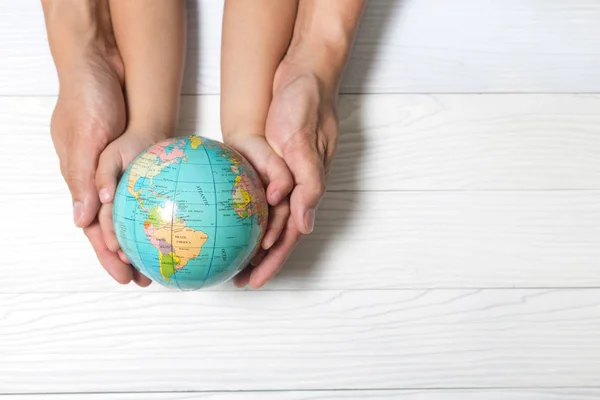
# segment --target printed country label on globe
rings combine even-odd
[[[194,290],[219,284],[231,278],[247,265],[262,240],[267,224],[268,210],[263,186],[254,169],[241,155],[222,143],[199,136],[176,137],[154,145],[136,158],[121,177],[115,196],[113,216],[117,238],[122,249],[134,267],[151,279],[167,287],[184,290]]]

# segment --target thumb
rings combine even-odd
[[[95,218],[100,206],[94,182],[97,158],[97,155],[91,156],[89,151],[83,146],[78,146],[76,142],[69,152],[67,164],[63,171],[63,175],[66,182],[71,193],[73,205],[73,217],[75,225],[82,228],[87,227]]]
[[[263,171],[261,171],[261,175],[266,175],[267,185],[266,192],[267,200],[271,206],[277,206],[291,191],[293,187],[293,178],[287,166],[283,160],[274,153],[271,153]]]
[[[118,178],[122,171],[123,164],[121,155],[115,141],[108,146],[101,154],[99,159],[98,166],[95,177],[97,195],[102,203],[105,204],[109,203],[113,200]]]
[[[316,210],[325,192],[326,187],[323,161],[316,150],[312,149],[307,142],[303,144],[295,147],[284,156],[296,184],[291,195],[290,202],[291,214],[300,232],[304,234],[311,233],[314,227],[314,223]]]

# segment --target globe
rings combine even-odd
[[[258,249],[266,228],[268,213],[264,189],[256,172],[243,156],[224,144],[201,136],[186,136],[166,140],[148,148],[131,163],[119,181],[114,199],[113,216],[116,236],[122,250],[134,267],[150,279],[166,287],[181,290],[195,290],[220,284],[230,279],[245,267]]]

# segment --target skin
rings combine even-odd
[[[288,196],[293,186],[293,178],[283,159],[273,151],[266,139],[265,127],[270,104],[272,99],[274,74],[291,41],[298,4],[298,0],[254,0],[253,2],[241,1],[226,1],[223,22],[221,62],[221,125],[224,141],[245,156],[256,169],[265,184],[268,202],[271,206],[269,225],[262,244],[264,250],[269,250],[279,238],[289,218],[290,213]],[[263,251],[256,256],[253,262],[260,264],[267,251]]]
[[[120,249],[115,234],[112,215],[114,194],[120,176],[137,155],[154,143],[173,136],[177,122],[185,56],[186,33],[184,0],[172,0],[168,2],[161,0],[109,0],[114,35],[124,64],[125,77],[125,97],[128,113],[128,122],[124,134],[108,145],[100,156],[95,178],[96,186],[102,205],[98,214],[98,223],[83,229],[95,248],[104,246],[114,255],[105,267],[118,282],[126,283],[133,279],[142,286],[147,286],[152,282],[132,267]]]
[[[95,219],[100,203],[93,184],[100,152],[123,132],[126,122],[125,100],[123,95],[124,67],[114,39],[107,1],[51,0],[42,1],[51,52],[57,69],[60,88],[58,98],[51,122],[51,136],[60,161],[61,172],[72,194],[75,224],[80,227],[89,225]]]
[[[302,0],[277,3],[282,8],[270,15],[267,6],[274,7],[276,2],[265,1],[264,7],[250,7],[244,0],[226,0],[223,30],[222,57],[222,124],[225,141],[248,157],[261,158],[254,162],[267,164],[267,170],[280,170],[279,160],[283,159],[292,178],[292,187],[289,193],[283,170],[277,173],[279,180],[271,179],[269,175],[262,174],[267,187],[267,194],[273,216],[262,246],[265,250],[256,257],[252,264],[233,280],[237,286],[261,287],[281,268],[302,236],[313,231],[316,210],[325,190],[326,180],[337,145],[338,127],[336,104],[340,82],[365,4],[363,0],[342,1],[336,0]],[[293,33],[290,39],[289,15],[295,10]],[[262,149],[263,137],[275,154]],[[282,50],[282,43],[289,41],[288,47]],[[272,193],[284,194],[284,200]]]
[[[316,209],[324,193],[326,177],[336,148],[338,132],[335,104],[340,80],[364,5],[365,0],[257,0],[251,3],[240,0],[226,0],[223,26],[222,91],[222,127],[225,141],[246,156],[257,168],[267,188],[267,197],[271,207],[269,228],[262,244],[264,251],[258,254],[251,267],[234,279],[238,286],[260,287],[279,270],[301,237],[313,231]],[[135,156],[151,144],[173,134],[178,113],[185,48],[184,0],[42,0],[51,50],[58,71],[60,92],[51,125],[52,138],[60,161],[61,171],[72,193],[75,224],[83,228],[104,268],[121,284],[134,280],[143,287],[151,282],[134,270],[118,247],[111,218],[114,193],[118,177]]]
[[[141,286],[148,286],[151,282],[133,268],[119,249],[112,224],[112,202],[118,177],[132,160],[149,145],[173,135],[177,120],[185,51],[185,6],[183,0],[122,0],[109,2],[105,0],[43,0],[49,42],[59,77],[60,91],[51,126],[52,136],[64,176],[72,193],[76,225],[83,228],[94,249],[101,264],[116,281],[125,284],[133,280]]]

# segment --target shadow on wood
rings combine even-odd
[[[290,268],[285,268],[272,280],[276,284],[290,278],[300,278],[299,281],[305,281],[304,277],[314,272],[315,268],[327,268],[323,261],[323,257],[328,248],[329,238],[334,237],[344,231],[348,221],[354,215],[353,211],[360,207],[360,196],[355,196],[349,207],[332,210],[327,207],[328,203],[326,197],[318,212],[314,235],[320,231],[319,216],[326,212],[336,212],[336,223],[334,227],[328,227],[331,237],[318,241],[301,241],[287,263]],[[351,157],[353,159],[343,163],[345,170],[343,175],[352,177],[351,183],[343,191],[360,193],[358,171],[363,168],[364,148],[369,144],[365,142],[362,108],[362,96],[342,96],[339,103],[340,134],[336,159]],[[353,80],[358,83],[359,88],[364,87],[369,77],[372,63],[377,52],[379,41],[391,19],[394,15],[393,10],[398,8],[398,0],[388,0],[368,3],[364,19],[358,34],[369,32],[369,36],[376,39],[364,54],[366,58],[352,68]],[[334,160],[331,175],[336,176],[336,165],[341,165]],[[303,266],[302,270],[292,267],[297,264]],[[377,14],[374,19],[368,17],[373,13]],[[301,257],[303,262],[298,262]]]
[[[381,51],[381,47],[385,45],[384,40],[386,30],[390,27],[392,19],[397,22],[402,20],[401,15],[405,6],[406,0],[379,0],[375,1],[368,1],[356,39],[351,63],[347,66],[342,86],[342,93],[366,93],[373,92],[369,85],[371,81],[371,76],[378,57],[386,52]]]

